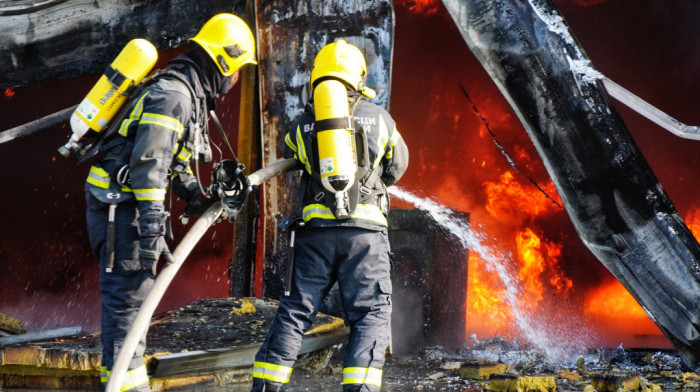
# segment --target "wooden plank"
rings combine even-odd
[[[226,348],[218,350],[195,351],[185,352],[154,357],[155,366],[154,377],[167,377],[176,375],[206,373],[228,368],[235,368],[239,367],[252,366],[255,355],[262,344],[256,344],[250,346],[238,348]]]
[[[283,139],[293,120],[301,113],[310,95],[309,80],[315,55],[326,44],[341,38],[357,46],[364,52],[368,66],[368,78],[367,85],[378,92],[374,102],[385,107],[389,107],[394,16],[392,2],[388,0],[330,0],[324,1],[302,0],[255,0],[256,23],[259,52],[260,97],[262,118],[263,166],[282,158],[284,144]],[[296,203],[296,185],[298,181],[298,173],[290,173],[273,179],[266,184],[263,191],[262,217],[264,226],[257,241],[265,245],[264,254],[256,257],[263,262],[264,278],[262,295],[278,299],[284,288],[285,263],[289,241],[277,228],[277,218],[290,215]]]
[[[38,357],[39,347],[8,347],[3,350],[2,354],[2,365],[31,365],[35,364]]]
[[[61,349],[54,347],[45,347],[34,345],[20,345],[16,346],[6,346],[0,350],[0,356],[2,360],[0,364],[0,374],[32,374],[43,375],[78,374],[93,373],[99,370],[101,355],[98,349],[89,351],[83,347],[74,345]],[[17,373],[12,370],[22,368],[22,372]]]
[[[27,333],[19,335],[0,337],[0,344],[5,345],[18,343],[35,341],[51,339],[76,335],[82,333],[82,329],[79,325],[74,327],[68,327],[38,332]]]
[[[15,374],[0,374],[0,390],[7,391],[39,392],[46,391],[61,392],[66,391],[83,392],[96,391],[100,391],[100,379],[99,372],[95,372],[90,375],[67,375],[61,374],[53,375]]]
[[[167,377],[186,374],[205,374],[235,368],[253,366],[255,355],[259,350],[261,343],[241,347],[210,350],[202,350],[157,356],[153,358],[155,365],[154,377]],[[349,335],[349,328],[344,327],[316,336],[312,335],[304,338],[299,354],[303,354],[315,351],[344,342]]]
[[[256,205],[259,195],[258,190],[254,189],[248,196],[237,218],[233,223],[233,253],[230,264],[230,287],[229,296],[234,297],[253,296],[257,294],[253,292],[252,270],[255,258],[255,229],[257,213]],[[245,174],[253,173],[260,168],[260,152],[261,148],[260,133],[260,117],[257,67],[247,66],[240,71],[241,95],[239,113],[237,156],[240,163],[246,166]],[[246,21],[250,27],[255,26],[253,0],[246,0]]]

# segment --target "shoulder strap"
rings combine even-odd
[[[115,142],[117,133],[123,121],[133,109],[138,99],[133,99],[140,97],[147,87],[147,81],[138,85],[132,92],[130,100],[122,109],[119,113],[110,123],[106,128],[102,130],[92,142],[79,151],[78,156],[78,162],[81,163],[94,157],[100,153],[120,143]]]
[[[349,112],[351,116],[354,115],[355,112],[363,100],[363,96],[362,95],[358,95],[354,100],[354,102],[352,102],[352,106],[350,108]]]
[[[182,72],[171,69],[167,69],[159,72],[158,77],[168,76],[180,82],[180,84],[187,88],[191,99],[193,111],[192,112],[192,124],[206,124],[204,119],[205,115],[205,111],[204,107],[206,104],[202,94],[197,93],[192,85],[191,80],[188,80]],[[175,156],[179,155],[183,148],[185,147],[185,143],[179,143],[178,150],[174,153]],[[190,127],[187,125],[183,139],[186,139],[190,137]],[[208,142],[205,129],[202,129],[203,144]],[[206,145],[205,148],[209,148]],[[198,88],[197,90],[202,90]]]
[[[78,161],[81,163],[114,146],[121,142],[115,141],[115,136],[125,118],[130,114],[138,100],[142,95],[151,85],[164,76],[171,76],[177,79],[187,86],[194,102],[196,96],[190,85],[182,76],[177,74],[177,72],[169,70],[157,70],[137,86],[132,86],[133,90],[129,94],[130,100],[122,109],[116,117],[112,120],[108,126],[99,133],[93,142],[80,151]]]

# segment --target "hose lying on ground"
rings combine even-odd
[[[105,392],[119,392],[122,383],[129,364],[140,339],[150,323],[152,316],[167,288],[186,258],[211,225],[219,218],[223,209],[222,203],[215,203],[204,212],[188,231],[172,254],[173,262],[164,266],[158,275],[151,290],[145,299],[130,330],[127,335],[112,369]],[[251,186],[257,186],[270,179],[285,172],[298,168],[298,162],[294,159],[287,159],[276,162],[256,171],[248,176]]]

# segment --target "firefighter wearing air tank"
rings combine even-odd
[[[100,289],[103,302],[102,313],[102,380],[104,388],[119,350],[142,303],[153,284],[158,260],[170,256],[164,237],[170,212],[165,209],[167,190],[171,187],[176,195],[187,202],[184,213],[188,215],[199,215],[217,198],[206,198],[208,191],[199,184],[196,167],[199,160],[208,161],[211,157],[207,128],[209,110],[213,110],[218,96],[227,92],[237,81],[239,68],[246,64],[256,64],[254,36],[244,21],[232,14],[219,14],[208,20],[194,38],[190,39],[188,49],[145,82],[145,88],[124,105],[125,116],[114,123],[114,136],[104,141],[102,158],[91,167],[86,185],[88,231],[92,248],[100,263]],[[127,371],[121,391],[150,391],[143,356],[145,343],[145,332]],[[95,113],[91,118],[100,117]]]
[[[391,116],[382,108],[368,101],[375,93],[365,85],[367,69],[363,54],[358,48],[342,40],[324,46],[316,56],[311,76],[312,98],[285,138],[287,156],[297,159],[304,167],[300,186],[298,223],[295,231],[293,269],[288,293],[282,296],[277,314],[262,346],[255,358],[253,391],[282,391],[289,381],[304,333],[309,329],[322,301],[337,280],[339,286],[344,310],[350,324],[351,332],[344,356],[343,391],[380,391],[385,352],[389,344],[391,304],[390,251],[387,229],[389,198],[386,188],[397,182],[406,170],[408,162],[408,150]]]

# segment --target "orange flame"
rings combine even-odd
[[[438,0],[395,0],[394,4],[406,7],[410,11],[417,14],[421,14],[425,16],[436,14],[438,12],[439,2]]]
[[[502,301],[505,291],[501,283],[490,273],[484,270],[483,266],[485,262],[480,258],[478,254],[471,252],[469,258],[469,270],[468,274],[469,280],[467,298],[467,329],[472,332],[481,335],[489,336],[494,334],[498,334],[508,336],[507,330],[512,318],[511,311]]]
[[[519,309],[534,312],[540,311],[547,305],[545,299],[551,297],[551,293],[555,293],[560,298],[567,298],[573,287],[573,281],[566,277],[559,264],[563,245],[542,239],[532,228],[516,229],[532,222],[534,218],[557,210],[556,205],[541,192],[536,189],[524,186],[515,179],[512,172],[508,171],[500,175],[498,181],[483,183],[487,198],[485,208],[490,216],[495,219],[494,225],[506,224],[515,228],[514,239],[516,257],[514,261],[523,294],[517,305]],[[467,329],[478,334],[512,337],[516,331],[512,330],[513,309],[501,300],[505,290],[501,281],[492,273],[485,270],[486,263],[472,251],[469,258],[467,318]],[[556,192],[551,182],[543,187],[547,193],[556,196]],[[503,243],[498,246],[503,250]]]
[[[596,288],[584,301],[584,313],[590,315],[601,316],[605,316],[624,319],[631,318],[647,318],[646,313],[638,303],[619,281],[613,280]]]
[[[484,182],[485,190],[488,196],[488,202],[486,206],[487,211],[494,217],[502,221],[510,221],[514,223],[519,223],[536,216],[556,210],[556,205],[541,192],[537,191],[526,190],[519,182],[515,180],[511,171],[507,171],[499,176],[499,182]],[[551,197],[558,199],[554,186],[550,181],[547,185],[543,186],[543,190]]]
[[[4,93],[4,97],[7,99],[11,99],[14,95],[15,93],[13,89],[11,88],[7,88]]]
[[[543,300],[543,295],[546,288],[545,283],[549,284],[560,297],[566,298],[573,285],[572,280],[565,277],[559,266],[557,257],[561,255],[562,245],[541,240],[529,227],[517,234],[516,241],[518,252],[518,259],[522,264],[518,274],[519,279],[524,283],[526,308],[533,309]],[[545,279],[548,274],[550,279]]]
[[[685,221],[689,229],[696,239],[696,240],[700,242],[700,208],[695,208],[687,217],[686,215]]]
[[[548,292],[555,292],[559,298],[567,298],[573,287],[573,281],[566,277],[558,264],[561,253],[562,245],[541,239],[532,229],[527,228],[523,231],[516,233],[515,241],[517,249],[518,277],[523,287],[523,295],[518,304],[519,309],[535,312],[546,306],[544,300]],[[467,314],[467,329],[477,334],[490,336],[495,334],[507,337],[513,337],[512,324],[512,310],[509,304],[503,302],[505,290],[500,280],[482,267],[485,263],[477,253],[470,253],[469,262],[469,275]]]

